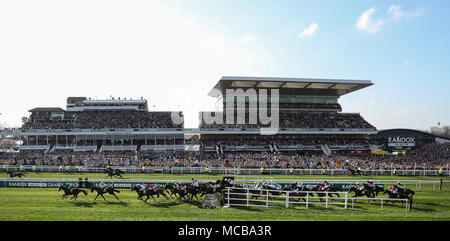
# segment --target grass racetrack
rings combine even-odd
[[[95,193],[88,192],[87,196],[80,194],[77,200],[61,199],[62,191],[58,192],[56,188],[0,188],[0,220],[17,221],[60,221],[95,220],[99,221],[136,220],[170,220],[189,221],[193,220],[206,221],[210,220],[225,221],[250,220],[254,221],[263,220],[311,220],[315,221],[326,220],[338,221],[342,220],[349,221],[392,221],[396,220],[413,221],[450,221],[450,184],[445,182],[441,190],[431,184],[422,184],[421,190],[416,190],[415,184],[406,186],[415,191],[413,207],[408,211],[401,203],[385,204],[381,210],[379,202],[369,204],[367,200],[359,200],[352,209],[350,204],[348,209],[338,206],[330,205],[327,210],[324,205],[312,205],[307,208],[303,205],[298,205],[292,208],[238,207],[210,209],[199,209],[200,201],[187,201],[167,200],[161,197],[155,202],[151,199],[146,203],[137,199],[137,194],[128,189],[120,189],[118,196],[122,202],[117,201],[113,196],[106,194],[107,202],[100,197],[94,202]],[[436,177],[401,177],[379,176],[368,177],[334,176],[299,176],[273,175],[273,179],[314,180],[400,180],[440,180]],[[163,174],[125,174],[124,177],[128,179],[189,180],[193,177],[199,179],[214,180],[221,179],[223,175],[185,175]],[[100,173],[65,174],[61,173],[26,173],[26,178],[67,178],[76,179],[80,177],[92,179],[105,178],[106,174]],[[0,173],[0,177],[7,177],[6,173]],[[388,197],[381,193],[379,197]],[[448,177],[444,181],[449,181]]]

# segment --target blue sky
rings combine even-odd
[[[82,0],[75,2],[48,0],[38,1],[19,1],[0,1],[0,79],[5,90],[11,90],[21,86],[21,92],[7,91],[0,95],[0,122],[10,126],[19,126],[21,117],[28,115],[27,110],[39,106],[55,106],[64,107],[67,96],[84,96],[96,98],[119,97],[145,97],[156,110],[183,110],[188,120],[188,127],[195,127],[198,111],[214,109],[214,99],[205,96],[222,75],[286,77],[361,79],[373,81],[375,85],[340,98],[344,112],[358,112],[379,129],[405,127],[425,130],[437,124],[450,125],[450,84],[450,18],[447,12],[450,8],[450,1],[330,1],[208,0],[124,1],[110,0],[88,1]]]
[[[366,79],[372,80],[376,85],[341,98],[344,111],[363,113],[364,117],[380,128],[406,127],[411,128],[427,129],[438,122],[444,125],[450,125],[450,18],[448,14],[450,7],[450,1],[319,1],[281,1],[199,1],[170,1],[173,7],[180,10],[210,31],[228,34],[248,33],[257,37],[252,46],[255,50],[270,53],[270,60],[263,72],[267,75],[273,76]],[[376,32],[359,31],[356,26],[358,18],[368,9],[374,9],[371,18],[374,22],[380,19],[382,23]],[[316,22],[318,27],[314,35],[307,38],[297,37],[307,27]],[[397,8],[397,15],[393,14]]]

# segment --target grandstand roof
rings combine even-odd
[[[358,80],[336,79],[326,79],[304,78],[294,78],[272,77],[251,77],[229,76],[223,76],[210,92],[208,95],[212,97],[220,97],[225,89],[230,89],[243,88],[241,89],[254,88],[256,89],[261,88],[275,88],[280,89],[280,93],[285,93],[303,95],[341,96],[372,85],[374,84],[369,80]]]
[[[28,111],[30,112],[65,112],[65,110],[59,107],[39,107],[37,108],[35,108]]]

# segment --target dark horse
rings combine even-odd
[[[17,177],[23,178],[21,177],[26,175],[25,174],[21,172],[15,172],[9,171],[7,172],[10,176],[10,178]]]
[[[395,185],[393,186],[398,188],[398,192],[402,194],[408,195],[412,194],[410,195],[413,195],[416,193],[412,190],[407,188],[401,188]]]
[[[252,194],[250,199],[251,199],[255,198],[256,200],[260,197],[268,196],[267,198],[270,200],[272,200],[271,196],[269,194],[269,190],[265,189],[261,187],[261,189],[257,188],[248,189],[248,192]]]
[[[98,193],[94,200],[96,200],[99,195],[103,197],[104,200],[106,200],[103,194],[107,193],[112,195],[116,197],[116,199],[120,201],[120,199],[116,196],[114,192],[120,193],[120,191],[113,188],[109,186],[105,187],[107,188],[102,188],[97,186],[93,186],[91,189],[91,192],[95,191],[94,190]]]
[[[348,169],[352,175],[352,176],[356,176],[357,175],[361,176],[364,174],[359,170]]]
[[[398,193],[395,194],[393,193],[388,189],[387,189],[382,193],[384,194],[388,194],[390,200],[391,199],[407,199],[409,202],[409,209],[411,209],[413,201],[413,197],[411,196],[406,195],[408,194],[398,192]]]
[[[193,199],[194,196],[198,201],[198,199],[197,195],[203,192],[205,188],[201,185],[197,188],[191,185],[187,185],[183,191],[181,188],[181,186],[176,187],[167,185],[166,187],[166,191],[168,192],[167,189],[170,189],[171,191],[170,196],[171,198],[174,194],[176,198],[178,193],[178,200],[185,199],[186,201],[186,197]]]
[[[165,185],[164,189],[167,193],[168,194],[170,195],[170,199],[171,197],[172,199],[174,194],[176,198],[177,196],[177,194],[179,190],[174,187],[175,184],[171,184],[173,185]]]
[[[324,190],[319,190],[319,185],[318,185],[311,189],[311,191],[315,191],[317,195],[320,199],[320,201],[322,201],[322,197],[329,196],[329,197],[333,197],[334,194],[338,197],[340,197],[341,196],[337,193],[328,193],[329,192],[335,192],[342,191],[334,187],[329,187]]]
[[[306,197],[314,197],[313,192],[310,192],[311,190],[305,186],[304,186],[300,188],[299,188],[295,191],[293,190],[289,187],[285,187],[284,186],[283,191],[290,191],[289,196],[292,197],[298,197],[298,200],[296,201],[300,201],[302,198],[306,203]]]
[[[192,185],[190,185],[186,188],[187,194],[191,194],[190,199],[196,198],[197,201],[198,199],[197,195],[202,193],[202,189],[205,187],[202,188],[202,186],[196,187]]]
[[[168,200],[169,200],[168,196],[165,194],[164,189],[161,188],[151,189],[146,188],[145,190],[141,190],[138,185],[132,185],[134,186],[130,189],[133,191],[136,191],[138,195],[138,199],[142,200],[146,203],[150,196],[151,197],[156,201],[156,200],[153,196],[153,195],[157,195],[158,198],[160,194],[161,195],[163,196]],[[147,197],[144,201],[142,198],[143,196],[147,196]]]
[[[377,197],[380,192],[384,191],[384,188],[380,186],[376,186],[376,184],[373,188],[374,196],[375,197],[376,195]]]
[[[370,189],[368,189],[360,190],[354,186],[352,186],[349,191],[349,193],[354,192],[354,196],[352,198],[363,196],[367,196],[367,198],[371,198],[374,197],[374,192]],[[369,200],[370,202],[370,199]]]
[[[62,194],[62,199],[67,198],[65,197],[69,195],[73,195],[73,197],[71,199],[71,200],[74,199],[76,200],[80,192],[85,193],[83,194],[87,195],[87,192],[78,188],[72,188],[72,190],[69,190],[69,188],[63,185],[60,185],[58,189],[58,191],[63,190],[64,192],[63,196]]]
[[[124,173],[121,170],[117,169],[107,168],[105,171],[105,173],[109,173],[108,174],[106,178],[111,177],[112,180],[113,176],[120,176],[118,177],[123,178],[121,174]]]

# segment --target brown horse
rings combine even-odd
[[[411,209],[413,201],[413,196],[409,196],[403,193],[398,192],[398,193],[395,194],[390,191],[391,190],[386,189],[383,193],[384,194],[388,194],[390,200],[391,199],[408,199],[409,203],[409,209]]]
[[[250,199],[256,198],[255,199],[256,201],[259,197],[263,197],[268,195],[268,199],[271,200],[272,200],[271,196],[269,194],[269,190],[265,189],[249,189],[249,193],[252,194]]]
[[[121,202],[123,202],[116,196],[115,192],[120,193],[120,191],[119,190],[115,190],[114,188],[110,186],[103,188],[97,186],[93,186],[91,189],[91,192],[95,191],[94,190],[98,193],[94,200],[96,200],[99,195],[102,196],[105,201],[106,201],[105,196],[104,198],[103,194],[107,193],[114,196],[118,200]]]
[[[340,197],[341,196],[337,193],[329,193],[330,192],[336,192],[340,191],[340,190],[334,187],[329,187],[324,190],[320,190],[320,189],[319,185],[318,185],[311,189],[311,191],[315,191],[315,192],[319,198],[319,199],[322,203],[323,199],[323,197],[333,197],[334,194],[338,197]]]
[[[308,188],[304,186],[305,187],[299,188],[296,191],[292,190],[288,187],[283,188],[283,191],[291,191],[289,194],[290,197],[298,197],[297,201],[304,200],[306,203],[306,197],[314,197],[313,192],[309,192],[312,191]],[[310,193],[307,193],[308,192]]]
[[[162,188],[149,189],[147,188],[144,190],[140,190],[140,188],[136,185],[132,185],[134,186],[130,189],[133,191],[133,190],[137,192],[138,196],[138,199],[141,199],[146,203],[150,196],[155,202],[157,200],[152,196],[157,195],[157,197],[158,199],[160,195],[165,197],[168,201],[169,199],[169,198],[165,193],[164,189]],[[147,197],[144,201],[142,198],[142,196],[147,196]]]
[[[62,194],[62,199],[66,198],[66,196],[70,195],[74,195],[73,196],[71,199],[72,201],[72,199],[76,200],[78,196],[79,193],[81,192],[87,195],[87,192],[83,190],[76,188],[72,188],[70,191],[69,188],[63,185],[60,185],[58,189],[58,191],[63,190],[64,192],[63,196]]]
[[[354,186],[352,186],[349,191],[349,193],[354,192],[354,196],[352,198],[363,196],[367,196],[367,198],[371,198],[374,197],[375,194],[374,193],[371,189],[368,189],[360,190]],[[370,199],[369,200],[370,202]]]
[[[16,177],[23,178],[21,177],[26,175],[25,174],[21,172],[15,172],[10,171],[6,172],[10,175],[10,178]]]

